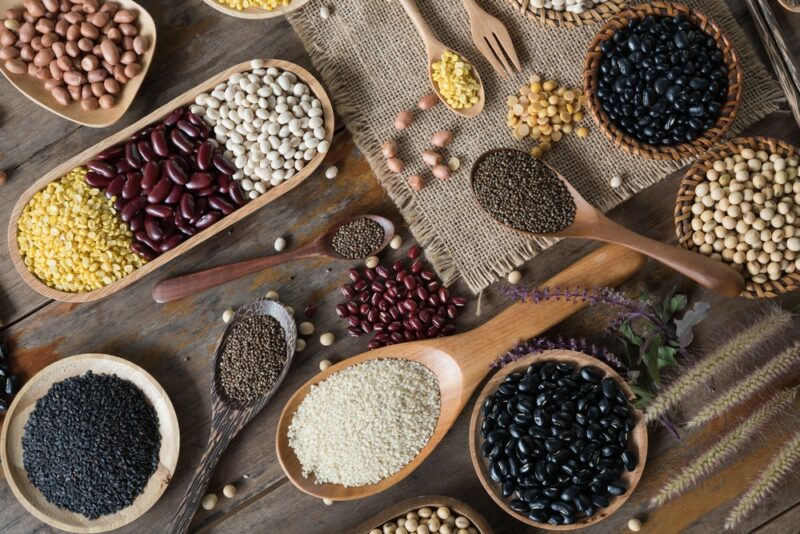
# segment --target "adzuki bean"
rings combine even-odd
[[[104,191],[108,198],[115,198],[115,208],[119,210],[121,219],[128,223],[134,235],[132,250],[149,261],[174,248],[189,237],[210,226],[243,205],[246,201],[237,183],[230,178],[234,168],[208,138],[209,130],[203,125],[197,125],[198,118],[180,107],[169,114],[163,122],[149,126],[137,132],[126,142],[103,150],[88,163],[87,183]]]
[[[455,333],[455,325],[450,322],[458,318],[458,308],[466,306],[467,300],[462,297],[452,297],[433,273],[424,270],[420,259],[421,249],[415,245],[407,254],[412,261],[410,267],[402,260],[395,261],[390,268],[380,265],[375,268],[350,269],[346,272],[352,283],[343,285],[340,289],[348,302],[337,305],[336,314],[348,323],[348,336],[357,337],[367,334],[374,334],[368,345],[369,350],[402,342],[447,336]]]

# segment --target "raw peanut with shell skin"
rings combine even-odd
[[[421,157],[422,155],[423,162],[430,167],[434,167],[442,163],[442,155],[434,151],[428,150],[421,153]]]
[[[402,173],[405,167],[404,163],[399,159],[395,157],[387,159],[387,165],[390,171],[396,174]]]
[[[407,110],[402,110],[396,117],[394,122],[394,126],[396,130],[400,131],[407,128],[412,124],[413,120],[413,114]]]
[[[450,178],[450,169],[445,165],[440,164],[435,166],[432,170],[434,176],[439,179],[446,180]]]
[[[63,105],[67,105],[71,100],[69,92],[64,87],[58,86],[60,87],[54,87],[51,91],[52,96],[54,97],[59,104]]]
[[[424,188],[425,183],[423,178],[419,175],[413,175],[407,180],[412,189],[418,192]]]
[[[438,148],[443,148],[450,144],[452,140],[452,132],[444,130],[434,133],[431,139],[431,144]]]
[[[397,143],[393,140],[389,140],[384,142],[382,146],[382,152],[383,156],[387,159],[391,158],[396,157],[397,153]]]

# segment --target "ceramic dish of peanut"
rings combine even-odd
[[[0,0],[0,71],[19,91],[38,105],[70,121],[90,127],[107,127],[120,119],[133,101],[150,66],[156,43],[156,26],[149,13],[132,0]]]

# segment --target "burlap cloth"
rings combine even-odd
[[[338,112],[382,184],[403,215],[416,239],[424,246],[428,258],[447,284],[462,276],[472,291],[477,292],[554,242],[527,238],[505,229],[483,213],[469,192],[469,174],[473,161],[487,149],[501,147],[531,148],[533,140],[514,141],[506,124],[507,100],[535,72],[569,86],[580,87],[584,55],[599,26],[593,25],[570,29],[548,28],[520,14],[508,0],[482,0],[481,5],[508,25],[524,70],[512,79],[502,80],[472,45],[467,16],[460,0],[419,1],[419,7],[436,34],[447,45],[464,54],[479,69],[486,88],[486,108],[478,118],[466,119],[456,116],[441,104],[426,112],[415,111],[415,123],[399,134],[392,125],[399,110],[415,108],[418,98],[430,91],[424,48],[410,20],[395,0],[312,0],[303,8],[288,17],[326,83]],[[587,140],[568,134],[545,156],[589,201],[602,210],[608,210],[682,166],[678,163],[649,161],[633,157],[607,141],[588,114],[584,122],[592,132]],[[684,3],[701,10],[723,26],[734,41],[745,67],[744,97],[735,126],[739,129],[775,111],[783,97],[779,87],[758,59],[748,39],[733,18],[723,0],[688,0]],[[428,148],[432,132],[444,129],[452,130],[456,136],[445,157],[458,156],[462,166],[449,181],[434,180],[418,155]],[[401,177],[390,173],[381,154],[381,144],[392,137],[400,145],[399,156],[408,167]],[[407,185],[406,177],[418,172],[429,178],[427,187],[417,194]],[[608,180],[616,173],[625,178],[621,188],[611,189]],[[320,6],[330,5],[332,13],[329,19],[319,17]]]

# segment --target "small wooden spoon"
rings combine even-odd
[[[506,225],[513,230],[529,235],[540,235],[550,237],[586,238],[619,245],[630,248],[662,263],[707,288],[727,297],[737,297],[744,291],[745,282],[741,274],[723,263],[698,253],[647,238],[612,221],[586,201],[564,177],[544,161],[538,160],[555,174],[566,186],[573,198],[577,209],[572,224],[560,232],[545,234],[535,234]],[[516,151],[532,158],[527,152],[511,149],[495,149],[482,154],[474,164],[471,175],[472,190],[474,195],[474,173],[477,166],[489,155],[503,151]],[[476,194],[476,201],[482,206]]]
[[[477,386],[492,369],[491,364],[518,341],[534,337],[586,306],[585,302],[561,300],[551,300],[534,305],[518,302],[477,329],[455,336],[404,343],[378,349],[349,358],[318,374],[297,390],[283,409],[276,432],[276,447],[278,459],[289,480],[302,491],[316,497],[334,500],[350,500],[362,498],[385,490],[401,481],[415,470],[431,453],[452,426]],[[337,484],[318,484],[314,477],[303,477],[300,461],[289,444],[288,430],[298,408],[313,386],[347,367],[367,361],[388,358],[400,358],[418,362],[435,374],[439,385],[441,398],[439,419],[431,437],[414,459],[395,474],[375,484],[356,487],[347,487]],[[644,265],[644,257],[623,247],[604,246],[578,261],[545,283],[545,287],[583,287],[614,286],[629,278]]]
[[[444,45],[433,33],[419,10],[415,0],[399,0],[407,14],[414,24],[425,45],[428,63],[427,70],[431,85],[436,93],[440,94],[438,88],[432,77],[432,67],[433,63],[440,60],[445,51],[452,51],[464,59],[465,56]],[[480,86],[479,91],[479,101],[467,109],[455,109],[451,107],[441,98],[443,104],[457,114],[467,118],[475,117],[481,113],[485,104],[485,93],[482,81],[474,63],[470,63],[472,67],[472,74]]]
[[[348,223],[361,218],[368,218],[380,224],[384,231],[384,239],[380,246],[372,253],[375,254],[384,249],[394,236],[395,229],[393,223],[386,218],[375,215],[359,215],[340,222],[328,229],[325,233],[303,247],[283,253],[221,266],[161,281],[154,288],[152,294],[154,300],[159,303],[167,303],[187,297],[199,292],[259,271],[291,261],[303,258],[324,256],[336,259],[348,259],[340,255],[333,249],[332,242],[334,235],[339,228]]]
[[[226,448],[239,431],[253,419],[269,401],[283,380],[291,364],[297,339],[297,331],[294,319],[285,307],[277,301],[266,299],[260,299],[239,308],[227,326],[215,352],[213,363],[213,376],[211,384],[212,416],[210,436],[203,456],[177,512],[171,532],[183,533],[187,531],[202,499],[213,471]],[[287,356],[284,366],[271,391],[250,405],[242,407],[227,402],[219,382],[219,367],[220,359],[228,337],[235,325],[243,319],[260,315],[269,315],[279,322],[284,331],[287,348]]]

